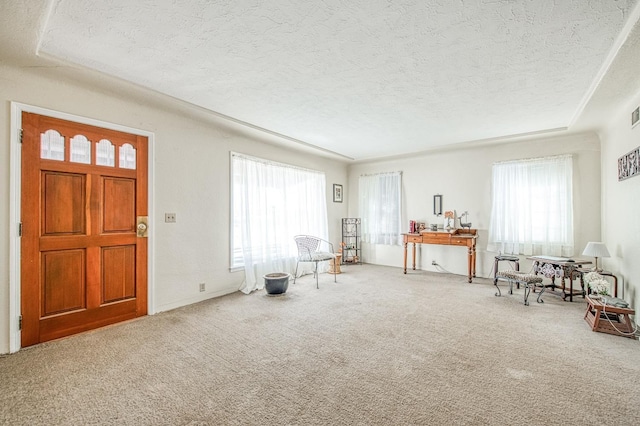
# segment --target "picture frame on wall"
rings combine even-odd
[[[343,201],[343,186],[339,184],[333,184],[333,202],[337,202],[342,203]]]
[[[618,182],[640,174],[640,146],[624,155],[618,159]]]
[[[433,214],[436,216],[441,216],[442,214],[442,194],[438,194],[433,196]]]

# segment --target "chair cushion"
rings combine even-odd
[[[522,282],[531,283],[540,283],[544,280],[539,276],[535,275],[517,271],[498,271],[497,276]]]
[[[495,259],[501,261],[519,261],[519,257],[518,256],[504,255],[498,255],[500,256],[495,256]]]
[[[308,262],[313,262],[330,260],[336,258],[335,254],[327,252],[313,252],[309,255],[310,254],[304,254],[300,256],[299,261]]]

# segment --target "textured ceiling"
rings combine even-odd
[[[637,0],[325,0],[321,1],[277,0],[166,0],[53,0],[40,40],[39,53],[107,73],[246,123],[351,158],[362,159],[415,153],[449,145],[569,128],[577,118],[636,18]]]

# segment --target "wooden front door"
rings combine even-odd
[[[22,320],[21,343],[23,347],[130,319],[147,314],[147,238],[136,236],[137,217],[147,217],[147,153],[148,139],[144,137],[29,113],[23,113],[21,205],[22,236],[21,243],[21,308]]]

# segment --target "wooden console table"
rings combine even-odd
[[[408,243],[413,243],[412,262],[412,269],[416,270],[416,244],[430,244],[441,245],[464,246],[468,248],[467,258],[468,262],[468,282],[472,283],[472,278],[476,276],[476,251],[477,229],[458,229],[451,232],[424,231],[419,234],[403,234],[404,250],[404,273],[407,274],[407,249]]]
[[[569,296],[569,301],[573,302],[573,295],[581,295],[585,298],[584,283],[585,282],[581,281],[581,290],[574,290],[573,286],[574,274],[578,273],[578,269],[593,262],[589,261],[583,261],[579,260],[575,261],[568,258],[548,256],[534,256],[526,258],[534,261],[534,270],[536,275],[538,275],[544,266],[548,264],[556,268],[562,268],[561,285],[559,288],[555,283],[555,276],[551,277],[551,284],[544,287],[551,287],[551,294],[555,291],[556,287],[560,289],[562,298],[566,301],[566,297]],[[569,289],[566,289],[565,278],[569,278]]]

